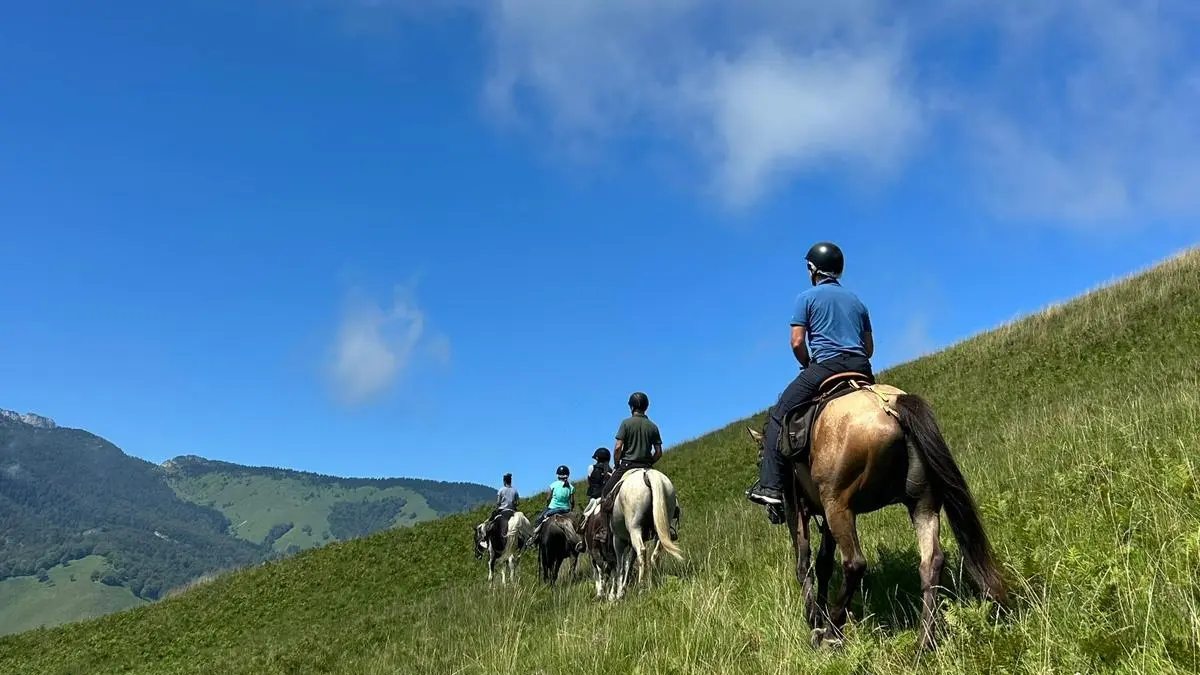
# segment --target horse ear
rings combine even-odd
[[[747,430],[751,437],[757,442],[762,442],[764,436],[759,432],[750,427],[746,427]]]

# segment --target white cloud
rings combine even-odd
[[[418,306],[413,287],[396,287],[390,307],[385,308],[357,293],[351,295],[347,302],[336,334],[329,374],[336,394],[343,403],[360,404],[381,394],[406,373],[422,353],[419,348],[424,347],[431,360],[444,364],[450,362],[450,341],[443,335],[430,332],[425,312]]]
[[[697,159],[726,206],[747,207],[806,173],[833,170],[856,176],[885,175],[912,165],[921,144],[935,142],[961,159],[982,199],[1000,216],[1082,225],[1189,217],[1200,213],[1200,81],[1200,4],[1189,0],[1016,0],[1000,3],[977,0],[933,0],[916,4],[890,0],[819,1],[737,0],[501,0],[468,3],[461,0],[390,0],[392,6],[474,10],[482,21],[492,57],[480,89],[491,119],[520,124],[571,154],[613,142],[650,140],[655,149],[670,145]]]
[[[900,157],[919,125],[918,103],[900,83],[895,72],[899,67],[895,55],[884,50],[856,54],[845,51],[799,57],[767,39],[731,61],[718,60],[710,86],[709,114],[712,118],[712,134],[719,149],[717,183],[726,202],[737,208],[755,203],[782,173],[820,167],[839,159],[855,163],[857,170],[873,171],[885,169]]]

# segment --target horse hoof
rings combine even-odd
[[[812,649],[819,649],[823,642],[825,632],[824,629],[812,629],[810,638]]]

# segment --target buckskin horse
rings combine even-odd
[[[1006,602],[1006,590],[970,490],[943,437],[932,410],[923,398],[886,384],[876,384],[860,373],[843,373],[827,379],[801,415],[794,409],[785,415],[780,449],[792,466],[792,480],[785,482],[783,509],[795,548],[797,581],[803,586],[806,618],[812,631],[812,645],[817,648],[827,639],[841,642],[849,606],[867,567],[856,528],[856,517],[894,504],[905,505],[916,534],[922,594],[921,650],[936,648],[937,588],[945,559],[939,543],[940,513],[943,507],[969,573],[980,590],[1002,605]],[[825,613],[835,549],[841,554],[844,579],[831,613]],[[810,565],[809,520],[817,516],[822,539],[816,562],[817,592],[813,593]],[[763,434],[746,428],[757,444],[760,463],[763,450]]]
[[[488,553],[488,581],[492,583],[496,562],[502,558],[508,569],[501,567],[501,583],[505,584],[515,579],[516,568],[527,541],[532,534],[532,527],[527,517],[521,511],[516,511],[507,519],[500,518],[489,531],[487,521],[477,524],[474,528],[474,547],[476,559],[482,559],[484,552]]]

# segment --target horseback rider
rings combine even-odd
[[[603,488],[614,469],[609,465],[610,457],[610,450],[605,447],[600,447],[593,453],[592,458],[597,461],[590,466],[587,475],[587,495],[589,502],[585,510],[585,515],[589,515],[599,503],[599,500],[603,493]]]
[[[506,473],[503,477],[503,486],[497,493],[497,504],[487,520],[485,531],[490,534],[493,528],[501,517],[506,519],[515,514],[519,501],[518,491],[512,487],[512,473]]]
[[[820,386],[828,377],[845,372],[857,372],[874,381],[870,360],[874,349],[871,323],[867,309],[854,293],[843,288],[839,281],[844,268],[844,255],[832,242],[819,242],[811,247],[805,258],[812,287],[798,294],[791,319],[791,347],[802,371],[784,390],[771,410],[765,430],[759,480],[745,494],[751,502],[767,506],[769,519],[776,524],[782,521],[782,490],[787,469],[779,444],[784,417],[791,411],[807,404],[817,395]]]
[[[616,467],[605,482],[600,494],[601,502],[602,523],[596,538],[606,539],[608,535],[608,524],[612,516],[614,498],[612,494],[613,488],[625,473],[631,469],[652,467],[662,456],[662,441],[658,426],[645,415],[649,405],[648,395],[637,390],[628,398],[629,416],[621,422],[617,432],[614,448]]]
[[[533,531],[528,544],[531,548],[537,540],[540,528],[547,518],[553,515],[570,512],[574,507],[575,487],[569,482],[569,468],[565,465],[560,465],[556,472],[556,481],[550,485],[550,495],[547,508],[540,514],[535,522]]]

